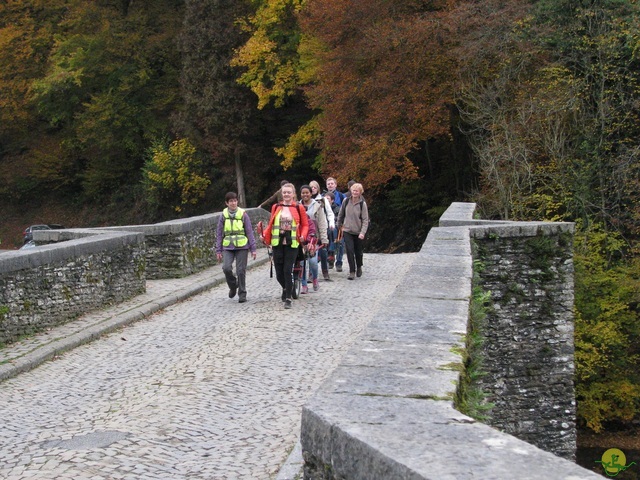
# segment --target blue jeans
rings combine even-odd
[[[308,258],[304,268],[302,280],[301,285],[303,286],[307,286],[307,266],[311,274],[313,280],[318,280],[318,255],[317,251],[316,254],[310,258]]]
[[[341,266],[343,262],[344,248],[344,238],[340,242],[336,242],[337,232],[337,228],[332,230],[328,230],[329,243],[328,250],[328,255],[333,254],[335,257],[335,265]],[[324,272],[324,262],[322,265]]]
[[[344,238],[343,236],[343,239],[339,242],[334,243],[335,255],[335,265],[338,266],[342,266],[343,262],[343,257],[345,249]]]

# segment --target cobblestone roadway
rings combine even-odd
[[[64,354],[61,358],[0,384],[0,478],[9,480],[192,479],[269,479],[275,475],[296,442],[299,431],[301,407],[335,365],[346,349],[396,287],[414,255],[365,255],[364,277],[348,282],[345,273],[332,273],[333,282],[321,282],[321,291],[302,296],[290,310],[284,310],[279,299],[280,289],[275,279],[269,279],[269,265],[248,271],[248,303],[242,304],[228,298],[226,285],[217,287],[108,336]]]

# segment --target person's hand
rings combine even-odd
[[[221,262],[222,260],[222,254],[220,253],[216,253],[216,255],[218,262]]]
[[[365,236],[363,233],[360,233],[358,236],[359,239],[362,240],[366,237]]]
[[[255,251],[253,252],[251,252],[251,253],[253,260],[256,260],[257,254]]]

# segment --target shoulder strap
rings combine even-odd
[[[327,222],[329,217],[327,210],[327,205],[323,198],[322,200],[322,203],[325,216],[327,218]]]
[[[341,204],[340,209],[338,215],[340,223],[341,222],[343,222],[345,217],[346,217],[346,208],[350,197],[345,197],[345,198]]]
[[[365,203],[365,202],[364,198],[361,198],[360,207],[360,214],[359,216],[361,222],[362,220],[362,212],[363,206]],[[351,197],[349,196],[347,197],[345,197],[345,199],[342,205],[345,209],[344,211],[346,216],[346,206],[349,202]]]

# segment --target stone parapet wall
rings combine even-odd
[[[148,278],[152,279],[173,278],[183,277],[211,267],[217,263],[215,252],[216,228],[220,213],[156,224],[153,233],[144,230],[147,254]]]
[[[200,271],[217,264],[215,252],[216,228],[221,212],[150,225],[137,225],[103,228],[52,230],[38,230],[32,235],[38,246],[33,249],[4,252],[0,254],[0,345],[13,342],[20,338],[66,322],[86,312],[123,301],[145,291],[146,279],[180,278]],[[260,221],[268,223],[270,213],[260,208],[246,209],[254,227]],[[261,241],[257,240],[257,247],[264,247]]]
[[[145,272],[144,239],[142,234],[109,232],[78,233],[79,238],[60,244],[44,245],[35,249],[6,252],[0,255],[0,344],[8,344],[28,335],[71,320],[85,312],[123,301],[145,291]]]
[[[150,280],[185,277],[204,270],[217,264],[215,248],[216,240],[216,229],[221,212],[146,225],[129,225],[109,228],[105,230],[143,233],[146,245],[146,276]],[[246,208],[254,230],[258,222],[262,221],[265,225],[269,222],[269,212],[261,208]],[[47,230],[38,233],[38,238],[50,241],[62,241],[68,238],[68,231]],[[256,238],[258,249],[265,246]]]
[[[573,225],[565,223],[488,227],[471,229],[478,269],[478,286],[490,295],[490,304],[478,330],[483,339],[481,351],[482,369],[486,374],[478,379],[477,387],[487,394],[487,401],[494,406],[489,410],[487,423],[503,431],[558,455],[571,459],[575,458],[576,443],[574,374],[573,257],[572,251]]]
[[[201,271],[217,264],[215,252],[216,228],[221,212],[175,220],[154,224],[111,227],[98,230],[133,232],[144,233],[146,257],[146,275],[148,279],[181,278]],[[39,231],[33,235],[38,243],[65,241],[84,231],[76,230],[51,230],[49,231]],[[261,208],[249,208],[245,209],[251,220],[254,231],[258,222],[262,221],[266,224],[269,219],[269,212]],[[265,246],[257,239],[258,248]]]
[[[597,479],[601,477],[568,460],[459,412],[453,408],[464,360],[472,295],[473,263],[472,244],[486,236],[492,240],[515,237],[526,242],[528,233],[556,236],[570,231],[570,225],[536,223],[490,222],[473,219],[475,204],[454,203],[442,217],[440,227],[431,230],[411,269],[392,298],[360,336],[337,367],[303,409],[300,440],[304,462],[304,478],[308,480],[396,479],[533,479],[564,478]],[[528,386],[523,381],[496,394],[527,396],[521,389],[533,389],[542,401],[540,420],[522,430],[526,435],[534,433],[536,443],[548,435],[557,454],[565,454],[575,440],[571,428],[562,427],[562,423],[573,425],[575,412],[569,407],[574,397],[569,383],[572,378],[572,360],[561,360],[572,351],[568,338],[571,319],[563,313],[571,301],[570,294],[540,327],[522,325],[524,330],[537,337],[540,355],[530,360],[552,361],[554,379],[542,385],[538,376]],[[563,248],[556,263],[559,275],[554,282],[531,289],[532,302],[550,295],[562,296],[565,288],[569,289],[570,263],[560,261],[568,252]],[[517,270],[499,270],[515,258],[494,261],[499,267],[488,266],[485,271],[503,275],[518,275]],[[504,382],[508,382],[509,365],[496,361],[495,370],[504,369]],[[529,263],[527,282],[534,284],[538,273]],[[519,239],[504,245],[518,257]],[[497,342],[523,349],[514,339],[500,338]],[[485,348],[491,349],[495,340],[487,336]],[[561,399],[551,390],[562,385]],[[507,228],[498,234],[490,230],[497,226]],[[501,401],[508,405],[511,397],[505,396]],[[504,335],[515,335],[512,329]]]

